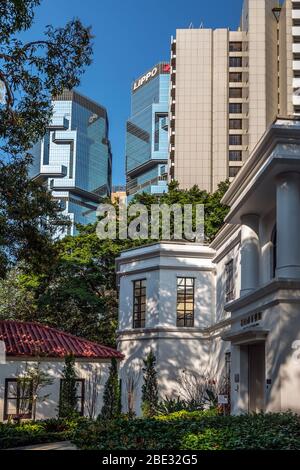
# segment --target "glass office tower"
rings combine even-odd
[[[101,197],[111,195],[111,175],[112,157],[110,145],[108,138],[108,119],[106,109],[75,91],[65,91],[53,100],[54,113],[47,132],[43,140],[34,146],[32,150],[33,157],[33,163],[29,173],[30,177],[37,179],[44,183],[52,193],[54,199],[58,200],[62,208],[62,212],[71,220],[71,226],[62,231],[62,236],[67,234],[76,235],[76,224],[85,225],[96,221],[96,210]]]
[[[159,63],[134,82],[132,86],[131,103],[131,117],[127,122],[126,145],[126,161],[127,193],[130,199],[137,193],[144,192],[155,194],[160,194],[167,191],[168,134],[168,114],[169,100],[170,66],[168,63]]]

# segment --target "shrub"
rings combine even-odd
[[[183,411],[188,412],[206,412],[212,409],[213,414],[217,414],[217,408],[209,408],[209,410],[204,410],[202,404],[201,406],[196,402],[188,401],[178,398],[180,397],[174,398],[166,397],[160,401],[157,407],[157,414],[162,415],[171,415],[169,414]]]
[[[12,423],[0,423],[0,449],[36,444],[47,442],[61,441],[62,440],[70,439],[79,422],[81,423],[86,420],[83,417],[77,420],[59,419],[51,419],[42,421],[30,422],[22,422],[18,424]]]
[[[144,417],[148,418],[152,417],[157,413],[158,403],[158,393],[157,372],[155,368],[156,362],[156,358],[151,349],[148,355],[143,361],[144,365],[143,371],[144,373],[143,377],[144,381],[142,388],[142,409]]]
[[[201,420],[205,417],[214,416],[218,416],[219,412],[218,413],[218,409],[207,409],[209,410],[194,411],[182,410],[171,413],[167,415],[159,415],[155,417],[156,420],[165,421],[170,421],[182,419],[189,420]]]
[[[167,414],[178,412],[182,410],[186,410],[187,408],[187,403],[183,400],[178,397],[176,398],[165,397],[164,399],[160,401],[157,407],[157,410],[158,414],[165,415],[169,415]]]
[[[119,381],[118,376],[118,369],[117,360],[114,358],[112,358],[109,372],[109,376],[105,385],[103,396],[103,406],[101,412],[101,417],[105,419],[111,419],[115,418],[120,415],[121,411],[121,403],[120,399],[121,397]]]
[[[109,450],[219,450],[244,450],[248,449],[289,450],[300,450],[300,417],[291,413],[265,414],[257,414],[238,416],[218,416],[215,409],[201,412],[192,412],[180,411],[167,416],[159,416],[154,419],[134,419],[130,420],[121,418],[109,421],[85,422],[79,425],[75,431],[73,441],[79,448],[86,449]]]
[[[61,391],[60,395],[59,408],[59,416],[63,418],[71,417],[76,415],[77,411],[76,384],[75,357],[71,355],[65,357],[65,364],[62,373]]]
[[[182,449],[187,450],[222,450],[226,449],[226,442],[227,430],[214,429],[206,428],[202,433],[196,434],[190,433],[183,437],[182,444]]]

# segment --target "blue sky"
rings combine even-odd
[[[202,23],[206,28],[229,27],[234,30],[238,25],[242,4],[242,0],[69,0],[42,0],[41,6],[37,8],[35,22],[29,34],[30,39],[39,37],[47,24],[61,26],[72,17],[79,17],[85,25],[91,25],[94,36],[94,50],[93,63],[87,70],[78,89],[82,93],[104,105],[108,110],[110,125],[110,136],[113,154],[113,184],[124,184],[125,180],[124,170],[125,152],[125,125],[130,113],[130,89],[132,81],[160,61],[169,60],[170,37],[175,34],[176,28],[187,28],[192,22],[195,28]]]

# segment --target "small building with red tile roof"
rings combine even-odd
[[[51,380],[51,384],[41,389],[41,397],[48,397],[37,401],[36,419],[47,419],[57,416],[63,375],[63,369],[66,357],[72,355],[75,361],[77,400],[77,408],[79,413],[86,416],[96,417],[101,412],[104,386],[108,377],[111,361],[114,357],[118,361],[122,360],[123,355],[115,349],[109,347],[96,342],[81,338],[51,327],[34,322],[24,322],[8,320],[0,321],[0,351],[5,351],[5,356],[0,357],[0,421],[17,418],[32,419],[32,401],[30,395],[30,391],[25,393],[20,385],[22,377],[26,377],[32,368],[37,366],[46,373]]]

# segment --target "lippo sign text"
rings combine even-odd
[[[111,204],[100,204],[96,212],[99,219],[96,228],[97,236],[101,239],[130,239],[135,240],[139,239],[166,240],[183,240],[183,239],[200,243],[204,242],[204,204],[186,204],[182,205],[178,204],[169,205],[165,204],[153,204],[149,207],[142,204],[132,204],[127,207],[126,204],[121,204],[117,207]]]
[[[171,70],[170,64],[168,63],[160,63],[154,67],[149,71],[146,73],[141,77],[134,82],[132,89],[133,93],[135,92],[141,87],[157,76],[159,74],[169,74]]]
[[[146,82],[148,82],[148,81],[156,76],[158,72],[158,68],[156,65],[153,69],[136,81],[134,83],[133,87],[133,91],[135,91]]]

